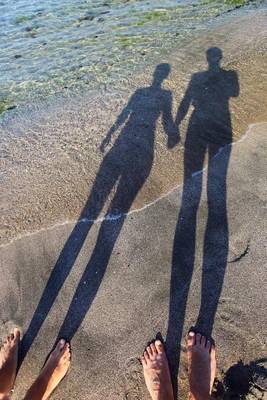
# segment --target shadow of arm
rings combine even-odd
[[[177,126],[175,125],[172,114],[172,94],[168,92],[165,100],[163,104],[162,117],[162,121],[165,132],[168,136],[168,139],[167,146],[170,150],[172,148],[179,143],[180,138]]]
[[[112,136],[116,131],[127,119],[130,113],[132,106],[131,108],[132,98],[127,105],[122,111],[118,117],[116,121],[109,130],[106,136],[102,142],[100,146],[100,149],[103,153],[105,150],[106,146],[110,143]]]
[[[187,113],[189,108],[192,101],[192,80],[191,80],[187,88],[184,96],[178,108],[175,123],[177,126],[178,127],[185,117]]]
[[[239,82],[238,75],[236,71],[232,71],[233,77],[232,76],[233,86],[233,90],[232,97],[238,97],[240,92]]]

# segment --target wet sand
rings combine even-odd
[[[129,84],[122,87],[118,84],[118,89],[110,92],[84,94],[80,97],[68,97],[48,103],[37,104],[19,112],[2,124],[0,133],[2,158],[1,163],[1,184],[3,191],[1,198],[1,222],[0,243],[4,244],[21,236],[56,225],[76,221],[91,191],[92,186],[104,156],[100,149],[101,142],[131,97],[136,91],[151,84],[155,65],[142,75],[129,75]],[[160,59],[158,64],[167,62],[171,68],[171,73],[163,83],[164,88],[171,91],[173,99],[173,118],[182,99],[192,74],[207,69],[206,52],[209,47],[218,46],[223,52],[222,66],[227,70],[235,70],[238,76],[240,87],[239,96],[230,98],[230,106],[233,140],[238,140],[246,131],[250,123],[266,121],[266,32],[265,28],[266,11],[260,10],[241,17],[235,15],[227,19],[227,24],[220,22],[196,34],[191,43],[180,52],[171,54],[165,59]],[[192,106],[181,126],[181,143],[172,149],[167,149],[167,136],[162,125],[161,117],[156,122],[154,149],[148,150],[154,153],[153,166],[145,183],[132,204],[131,209],[139,209],[165,194],[183,181],[184,147],[187,126],[192,110]],[[121,131],[119,128],[113,138],[113,144]]]
[[[147,342],[159,331],[165,338],[168,322],[168,314],[172,249],[174,230],[181,202],[181,186],[153,205],[126,218],[123,230],[115,246],[105,275],[95,300],[72,341],[73,357],[71,372],[54,398],[58,399],[65,398],[74,393],[77,398],[100,399],[110,398],[147,399],[138,358]],[[266,228],[265,224],[266,188],[264,181],[266,174],[265,158],[267,146],[266,135],[266,124],[260,124],[251,128],[246,137],[233,146],[227,181],[228,187],[227,203],[229,223],[229,252],[226,274],[213,329],[213,335],[217,344],[218,358],[218,377],[241,358],[245,364],[263,357],[266,351],[265,335],[266,329],[266,273],[265,254]],[[73,226],[70,224],[23,238],[3,248],[1,258],[1,275],[5,277],[1,284],[2,301],[1,306],[1,337],[14,322],[26,330],[60,250],[66,241]],[[25,360],[19,373],[14,398],[18,399],[35,376],[52,344],[68,309],[73,293],[78,284],[93,249],[100,224],[95,224],[85,242],[76,263],[44,323]],[[183,338],[189,327],[195,323],[200,301],[200,287],[203,234],[207,212],[205,186],[198,214],[197,246],[195,266],[184,324]],[[182,344],[181,351],[180,385],[182,398],[186,398],[185,348]],[[217,168],[226,153],[225,149],[214,161],[213,168]]]
[[[19,324],[26,333],[34,315],[34,323],[23,346],[31,345],[19,372],[14,398],[19,399],[35,377],[59,332],[69,332],[72,338],[73,358],[70,374],[53,397],[60,400],[74,395],[79,399],[148,399],[138,359],[147,342],[160,332],[164,338],[170,335],[170,356],[180,356],[179,386],[181,398],[186,398],[187,388],[184,345],[178,355],[179,342],[175,343],[177,332],[170,332],[170,319],[175,317],[169,315],[170,296],[174,296],[177,304],[186,303],[186,312],[178,328],[183,338],[190,326],[195,324],[200,304],[202,270],[208,214],[206,191],[207,169],[203,173],[202,197],[197,212],[194,273],[186,285],[191,284],[188,298],[185,303],[183,290],[170,293],[174,236],[179,213],[182,207],[184,148],[188,117],[181,129],[181,143],[172,149],[167,149],[167,137],[159,120],[156,126],[154,163],[150,174],[120,226],[123,217],[119,209],[115,219],[102,223],[103,212],[94,224],[89,225],[88,218],[75,225],[90,192],[103,156],[99,149],[102,140],[135,89],[150,85],[152,70],[144,76],[136,77],[124,91],[74,99],[58,104],[37,105],[31,110],[10,119],[2,128],[4,157],[2,161],[4,195],[1,200],[3,220],[1,238],[1,281],[0,336],[3,337],[13,324]],[[216,310],[213,333],[218,349],[218,376],[221,380],[225,372],[240,359],[246,364],[266,355],[266,270],[265,259],[266,225],[265,221],[266,207],[266,91],[264,84],[266,55],[264,51],[264,30],[260,29],[267,14],[256,14],[252,23],[250,18],[230,21],[228,36],[224,26],[212,27],[197,38],[192,53],[186,52],[180,64],[177,55],[160,62],[168,62],[172,68],[171,74],[164,86],[172,91],[174,115],[182,98],[192,73],[205,70],[205,52],[208,47],[216,45],[224,50],[223,68],[237,71],[240,84],[240,95],[230,101],[234,143],[232,147],[226,180],[227,230],[227,257],[222,291]],[[229,144],[209,162],[210,173],[219,176],[229,154]],[[45,289],[51,273],[61,256],[58,280]],[[192,191],[202,174],[196,174],[189,182]],[[250,399],[263,398],[263,391],[248,394]],[[46,297],[40,308],[35,310],[45,290]],[[249,124],[258,122],[245,134]],[[98,240],[104,226],[104,238]],[[207,312],[215,305],[207,303]],[[206,261],[214,261],[214,253]],[[106,253],[106,246],[110,251],[110,259]],[[79,235],[85,238],[79,244]],[[90,235],[85,234],[90,225]],[[115,187],[108,197],[114,195]],[[250,26],[250,35],[245,34]]]

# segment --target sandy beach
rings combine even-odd
[[[77,398],[99,399],[110,398],[148,399],[143,380],[141,366],[138,359],[146,343],[159,332],[165,337],[167,331],[173,235],[181,201],[181,186],[144,210],[130,214],[125,221],[123,230],[117,242],[97,296],[72,341],[73,357],[71,372],[54,398],[62,399],[75,392]],[[264,356],[266,349],[265,335],[266,325],[265,311],[266,307],[266,269],[265,256],[266,224],[265,220],[266,188],[263,183],[266,173],[265,157],[267,144],[265,138],[266,124],[259,124],[252,127],[244,139],[233,146],[227,181],[228,185],[229,251],[223,289],[219,302],[213,330],[218,350],[218,369],[219,377],[241,359],[245,365]],[[33,314],[60,251],[66,242],[74,225],[69,224],[23,238],[2,249],[1,272],[5,278],[0,285],[3,299],[1,313],[1,337],[14,324],[18,324],[25,329]],[[38,315],[44,323],[20,370],[14,398],[19,398],[42,365],[44,357],[54,342],[57,332],[68,311],[71,297],[81,278],[89,258],[93,251],[100,224],[95,224],[83,247],[67,280],[59,294],[48,316]],[[203,234],[207,209],[204,195],[199,209],[196,256],[196,260],[186,315],[183,325],[181,350],[180,387],[182,397],[186,398],[187,382],[186,378],[184,336],[190,326],[194,324],[199,307]],[[216,169],[226,154],[223,150],[212,164]],[[263,398],[263,393],[256,389],[256,398]]]
[[[70,397],[92,400],[113,399],[135,400],[148,399],[139,358],[148,342],[159,333],[165,341],[174,380],[179,388],[179,398],[186,399],[188,388],[184,339],[189,327],[196,324],[215,339],[218,355],[217,392],[218,398],[233,399],[243,395],[247,400],[266,399],[266,374],[260,385],[253,374],[256,365],[266,367],[267,294],[266,259],[266,159],[267,149],[266,24],[267,12],[265,8],[240,15],[233,13],[225,24],[223,20],[207,26],[195,34],[182,52],[170,53],[142,73],[130,74],[127,84],[114,90],[38,101],[6,116],[1,122],[1,233],[1,276],[0,337],[4,338],[13,325],[19,325],[24,333],[20,356],[21,363],[13,398],[19,400],[36,376],[57,337],[71,339],[73,355],[70,373],[53,397],[57,400]],[[215,47],[221,54],[221,68],[215,77],[207,69],[207,50]],[[202,135],[195,135],[197,121],[203,122]],[[180,141],[174,131],[179,116]],[[210,111],[202,116],[207,97]],[[210,67],[218,62],[208,58]]]
[[[223,52],[222,66],[227,70],[235,70],[240,84],[239,96],[230,98],[230,106],[233,141],[237,140],[247,131],[249,124],[266,121],[266,32],[264,28],[266,19],[266,11],[264,9],[241,16],[233,14],[225,25],[223,21],[196,34],[193,42],[184,47],[183,52],[173,53],[148,69],[148,73],[130,76],[127,85],[107,92],[90,92],[86,94],[40,102],[22,108],[20,112],[3,120],[0,128],[2,157],[1,162],[1,184],[4,189],[1,200],[1,228],[0,243],[4,244],[18,237],[57,225],[77,220],[87,200],[103,158],[100,146],[111,127],[136,91],[150,85],[157,65],[167,63],[170,67],[170,73],[163,83],[163,87],[172,93],[172,110],[174,118],[178,107],[181,102],[192,75],[207,68],[206,53],[208,48],[217,45]],[[138,209],[154,201],[171,190],[183,181],[184,155],[184,146],[189,118],[192,111],[192,106],[180,127],[181,139],[180,143],[172,149],[168,149],[167,136],[160,117],[156,122],[154,133],[155,138],[154,145],[149,151],[154,153],[153,164],[145,185],[139,191],[130,208]],[[115,132],[106,153],[120,134],[123,124]],[[141,125],[150,116],[145,114],[137,121]],[[251,35],[245,35],[248,29]],[[251,22],[257,19],[257,24]]]

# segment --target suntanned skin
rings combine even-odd
[[[151,343],[146,349],[141,359],[143,367],[145,382],[148,390],[152,399],[153,400],[173,400],[173,390],[170,375],[169,367],[168,362],[164,348],[162,342],[156,339],[155,343]]]
[[[211,399],[211,393],[215,377],[216,367],[215,348],[210,341],[206,339],[206,337],[198,333],[189,332],[187,339],[188,372],[189,376],[190,395],[190,399],[195,400],[204,400]]]
[[[67,343],[62,339],[58,342],[56,347],[50,355],[45,365],[40,374],[25,396],[24,400],[47,400],[58,385],[64,377],[69,369],[71,356],[69,343]]]
[[[18,329],[14,329],[14,331],[7,337],[2,346],[0,352],[0,400],[8,399],[10,395],[14,385],[16,374],[18,354],[18,347],[20,340],[20,332]]]
[[[210,400],[212,388],[215,376],[216,368],[215,348],[212,344],[205,336],[191,331],[188,335],[187,341],[188,368],[190,392],[189,394],[190,400]],[[147,347],[141,359],[143,367],[146,385],[152,400],[174,400],[173,391],[167,357],[162,342],[157,340]],[[65,376],[69,368],[71,359],[70,344],[61,339],[53,350],[40,374],[27,393],[24,400],[47,400],[58,385]],[[18,347],[20,339],[20,333],[18,329],[14,329],[13,333],[8,336],[0,351],[0,400],[10,400],[10,395],[15,381],[18,353]]]
[[[190,392],[189,394],[190,400],[211,400],[211,392],[215,376],[216,369],[215,348],[207,338],[199,333],[189,332],[187,339],[187,345],[188,367]],[[170,377],[169,367],[163,344],[158,340],[147,347],[141,360],[143,367],[145,382],[152,400],[173,400],[173,390]]]
[[[69,368],[71,356],[69,343],[67,343],[62,338],[57,344],[55,349],[51,353],[44,367],[36,380],[27,393],[24,400],[47,400],[66,374]],[[18,348],[20,340],[20,330],[15,329],[6,339],[0,351],[0,400],[10,400],[10,396],[14,385],[16,374],[18,355]]]

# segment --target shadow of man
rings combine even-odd
[[[22,352],[24,356],[38,333],[60,290],[71,270],[93,223],[98,217],[112,189],[116,186],[116,191],[103,220],[93,252],[74,294],[68,311],[58,336],[71,339],[81,324],[95,297],[102,280],[114,246],[123,225],[126,216],[133,202],[149,175],[153,164],[154,154],[155,129],[157,120],[161,115],[164,128],[168,136],[168,144],[173,141],[176,130],[172,116],[172,95],[170,91],[162,88],[162,83],[168,76],[170,72],[170,64],[159,64],[154,71],[152,86],[138,89],[132,96],[101,144],[100,148],[104,152],[114,133],[124,124],[122,129],[111,148],[105,155],[98,172],[90,195],[76,225],[73,229],[57,260],[29,326],[23,341]]]
[[[176,123],[178,127],[186,115],[191,104],[193,109],[189,122],[185,141],[184,160],[184,181],[181,206],[175,233],[173,248],[170,294],[169,317],[166,345],[173,373],[173,378],[175,393],[177,393],[177,378],[179,367],[180,346],[182,335],[188,294],[192,276],[195,259],[197,213],[201,197],[204,159],[207,152],[208,156],[207,197],[208,213],[204,239],[201,292],[201,303],[196,328],[208,336],[211,335],[216,311],[223,283],[228,253],[228,230],[226,197],[227,193],[226,180],[228,164],[231,150],[232,130],[229,103],[230,98],[239,95],[238,74],[234,71],[221,69],[222,51],[218,48],[214,47],[207,50],[208,70],[193,74],[185,94],[178,109]],[[224,156],[214,160],[215,155],[225,146]]]

